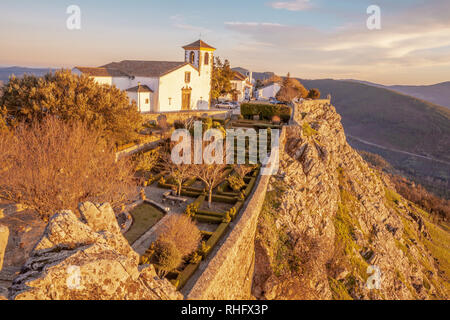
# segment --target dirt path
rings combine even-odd
[[[409,152],[396,149],[383,146],[374,143],[355,137],[356,136],[347,135],[348,138],[355,140],[361,143],[379,148],[385,150],[389,151],[403,154],[411,156],[428,160],[445,164],[450,166],[450,162],[447,162],[442,160],[427,156],[416,154]]]

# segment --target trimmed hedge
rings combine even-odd
[[[183,187],[189,187],[193,185],[197,180],[196,178],[192,178],[183,183]]]
[[[254,187],[256,182],[256,178],[254,178],[256,177],[252,178],[244,192],[244,193],[246,197],[247,198],[250,194],[252,192],[253,188]]]
[[[233,208],[236,210],[236,216],[235,214],[232,218],[234,221],[235,219],[238,215],[244,204],[244,201],[238,201]]]
[[[176,280],[171,283],[175,285],[177,289],[178,290],[182,289],[187,282],[194,273],[196,272],[200,265],[200,263],[196,263],[196,264],[191,263],[181,272]]]
[[[215,246],[219,241],[228,229],[229,223],[221,223],[219,226],[208,241],[207,241],[206,245],[210,247],[210,248],[214,248]]]
[[[207,210],[198,210],[197,214],[207,216],[215,217],[219,217],[223,219],[223,218],[225,215],[225,213],[220,213]]]
[[[262,119],[271,121],[274,116],[279,116],[283,122],[289,122],[291,118],[292,111],[290,107],[286,105],[259,104],[248,103],[241,105],[241,113],[246,119],[250,119],[254,116],[258,115]]]
[[[198,221],[201,222],[217,224],[222,223],[223,219],[222,217],[215,217],[198,214],[196,214],[194,218]]]
[[[212,198],[213,202],[219,202],[224,203],[235,204],[239,199],[235,198],[237,197],[232,197],[220,195],[213,195]]]

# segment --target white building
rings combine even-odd
[[[242,102],[246,100],[250,100],[252,96],[253,90],[253,86],[249,77],[244,75],[240,72],[234,71],[234,76],[231,82],[231,86],[234,92],[225,96],[220,97],[221,100],[231,100],[235,102]]]
[[[272,83],[258,89],[256,92],[256,98],[259,100],[266,100],[271,98],[275,98],[281,88],[281,85],[278,83]]]
[[[141,112],[167,112],[185,110],[207,110],[210,106],[211,82],[212,78],[214,53],[216,49],[199,40],[182,48],[185,50],[185,58],[183,62],[152,61],[143,61],[127,60],[119,62],[114,62],[97,68],[85,67],[77,67],[72,70],[77,75],[85,74],[93,78],[99,84],[114,85],[127,93],[130,99],[135,101]]]

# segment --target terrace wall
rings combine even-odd
[[[217,299],[232,300],[250,299],[251,295],[251,291],[254,267],[254,247],[256,231],[259,217],[264,201],[270,179],[270,176],[260,176],[258,180],[252,195],[246,204],[239,219],[227,238],[210,261],[206,268],[198,278],[190,291],[185,293],[186,299],[201,300],[213,300]],[[281,131],[280,142],[280,154],[284,149],[286,128]]]
[[[196,110],[192,111],[181,111],[173,112],[153,113],[149,113],[143,114],[144,121],[156,121],[160,115],[166,115],[168,123],[172,123],[176,120],[186,120],[193,117],[200,117],[206,114],[211,117],[212,116],[218,116],[225,117],[229,110]]]

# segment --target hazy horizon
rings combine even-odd
[[[184,55],[181,47],[200,38],[218,49],[215,55],[229,59],[233,67],[243,67],[257,72],[271,71],[283,76],[289,72],[294,76],[305,79],[356,79],[387,85],[429,85],[449,81],[450,67],[450,2],[445,0],[401,0],[397,1],[379,0],[377,4],[381,10],[381,30],[369,30],[365,24],[370,15],[366,11],[372,0],[348,0],[339,2],[328,0],[296,0],[286,1],[256,0],[243,2],[231,0],[226,3],[201,0],[184,1],[174,0],[169,2],[153,1],[140,2],[135,0],[113,3],[104,0],[94,1],[79,0],[76,4],[81,8],[81,30],[68,30],[65,23],[69,16],[65,9],[74,3],[70,1],[55,1],[3,0],[0,4],[0,29],[9,31],[0,34],[0,40],[3,45],[0,51],[0,65],[11,66],[54,68],[71,68],[78,65],[95,66],[126,59],[145,60],[182,61]]]

